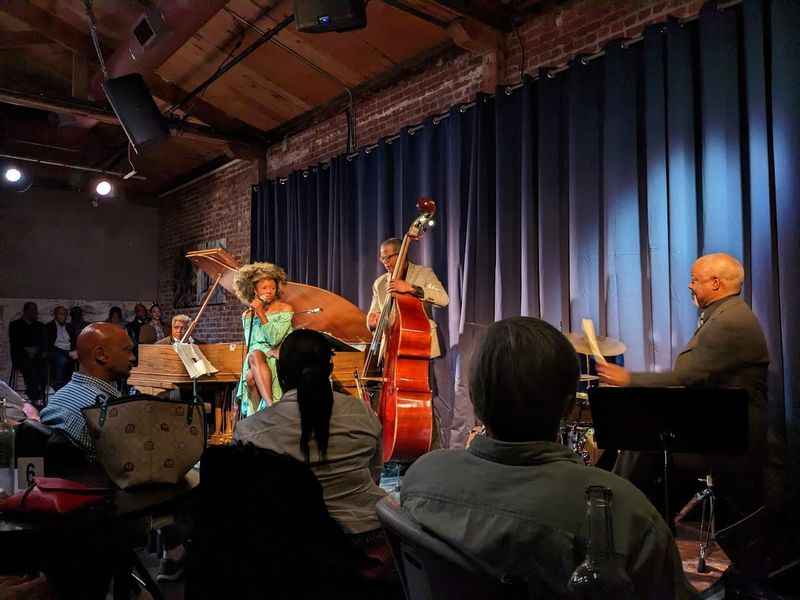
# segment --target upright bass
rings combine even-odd
[[[410,462],[430,450],[433,428],[432,395],[429,378],[431,331],[429,321],[421,300],[412,294],[389,294],[383,307],[359,378],[366,403],[371,404],[371,395],[379,394],[378,414],[383,426],[383,457],[385,462],[392,461]],[[417,200],[418,215],[403,238],[396,264],[387,283],[405,278],[408,264],[408,251],[411,242],[420,239],[427,228],[432,225],[436,207],[432,198],[422,197]]]

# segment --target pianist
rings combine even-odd
[[[172,318],[170,335],[161,339],[156,342],[158,344],[172,344],[180,341],[188,328],[191,321],[190,317],[184,314],[178,314]],[[189,337],[186,343],[197,344],[202,344],[205,343],[190,336]]]

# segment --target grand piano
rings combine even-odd
[[[334,367],[332,378],[335,388],[342,393],[358,396],[355,374],[361,369],[364,361],[364,350],[372,337],[366,326],[366,316],[358,307],[336,294],[313,286],[288,281],[281,287],[282,299],[292,305],[295,311],[293,327],[317,330],[325,334],[334,349]],[[197,378],[198,389],[209,410],[213,411],[212,426],[209,430],[209,444],[229,444],[238,412],[233,397],[246,356],[244,344],[240,341],[228,343],[200,344],[199,349],[217,371]],[[142,392],[157,395],[177,390],[189,393],[194,383],[172,345],[140,345],[138,364],[131,372],[127,383]],[[233,294],[233,278],[240,264],[222,248],[189,252],[186,257],[215,281],[185,335],[186,340],[200,321],[208,303],[216,288],[220,285]]]

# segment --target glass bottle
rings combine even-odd
[[[567,586],[572,598],[598,600],[632,600],[636,598],[632,582],[615,552],[611,507],[613,494],[611,490],[603,486],[593,486],[586,487],[586,501],[587,505],[586,522],[588,537],[586,556],[584,560],[573,572]]]
[[[6,397],[0,398],[0,495],[10,495],[14,493],[15,470],[15,432],[14,427],[8,420],[6,414]]]

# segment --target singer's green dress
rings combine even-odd
[[[258,350],[265,354],[267,363],[272,373],[272,389],[273,401],[276,402],[281,398],[282,392],[277,376],[277,359],[266,354],[269,350],[278,346],[292,330],[293,311],[275,311],[267,314],[268,322],[263,324],[258,316],[243,315],[242,320],[246,347],[248,348],[248,359],[251,353]],[[254,413],[250,404],[246,379],[249,372],[249,361],[245,359],[237,392],[242,418]],[[267,406],[265,398],[260,398],[256,411],[261,410]],[[251,326],[251,319],[255,320]]]

